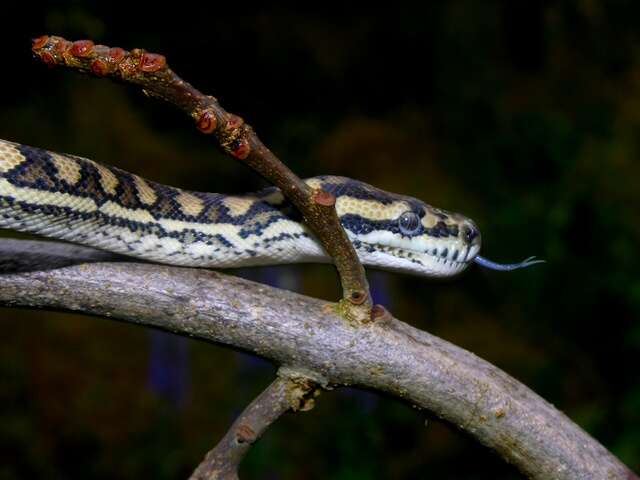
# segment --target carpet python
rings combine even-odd
[[[330,262],[328,255],[291,205],[275,187],[255,193],[240,195],[194,192],[159,184],[113,167],[109,167],[81,157],[56,153],[11,142],[0,140],[0,227],[78,243],[155,262],[186,266],[218,268],[310,262]],[[480,257],[481,236],[475,224],[464,216],[432,207],[417,199],[384,191],[357,180],[334,176],[320,176],[305,180],[310,187],[327,191],[336,197],[335,207],[345,230],[363,264],[383,269],[436,277],[451,276],[463,271],[472,261],[492,269],[511,270],[539,262],[530,258],[520,263],[503,265]]]

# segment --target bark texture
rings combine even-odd
[[[45,35],[34,40],[32,47],[35,56],[49,66],[59,66],[140,86],[146,94],[165,101],[178,107],[194,119],[199,130],[207,134],[213,134],[224,152],[243,162],[282,191],[283,195],[291,201],[302,214],[305,222],[316,235],[327,252],[333,259],[339,274],[343,290],[343,304],[353,320],[364,322],[370,321],[371,300],[364,269],[335,211],[335,197],[327,192],[313,190],[276,157],[261,141],[250,126],[241,118],[224,110],[215,98],[204,94],[180,78],[168,66],[164,56],[139,49],[128,51],[118,47],[112,48],[102,45],[95,45],[90,39],[71,42],[61,37]]]
[[[241,462],[253,443],[257,441],[272,423],[291,408],[295,411],[309,409],[313,404],[313,398],[306,398],[313,395],[315,389],[314,383],[302,378],[291,378],[283,371],[283,375],[266,388],[243,412],[235,421],[227,433],[217,445],[209,452],[190,478],[190,480],[239,480],[238,470]]]
[[[32,256],[49,252],[52,259],[69,257],[66,247],[85,260],[100,262],[105,255],[86,248],[41,242],[2,240],[0,245],[5,257],[13,258],[12,273],[4,273],[0,280],[0,305],[77,311],[171,331],[210,342],[237,347],[264,357],[319,384],[362,386],[389,393],[427,410],[465,431],[496,452],[531,479],[620,479],[629,480],[638,478],[616,458],[562,413],[512,377],[469,352],[385,314],[366,324],[349,323],[335,311],[337,305],[212,271],[127,262],[89,263],[60,267],[55,262],[51,269],[30,270],[24,266],[34,264]]]

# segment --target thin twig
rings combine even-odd
[[[131,51],[94,44],[90,39],[72,42],[56,36],[44,36],[34,40],[32,50],[41,61],[50,66],[65,66],[101,77],[106,77],[141,86],[146,94],[161,99],[177,106],[193,118],[199,130],[207,134],[213,134],[226,153],[244,162],[267,180],[278,187],[282,192],[301,212],[305,221],[317,236],[327,252],[333,259],[338,271],[343,290],[343,303],[347,308],[350,318],[364,322],[370,319],[371,302],[365,272],[351,243],[341,225],[335,210],[335,197],[330,193],[320,190],[313,190],[287,167],[262,143],[253,130],[243,119],[224,110],[214,97],[205,95],[175,74],[168,66],[164,56],[137,49]]]
[[[294,380],[287,378],[278,378],[267,387],[241,414],[232,425],[227,433],[213,449],[207,453],[204,459],[191,476],[189,480],[237,480],[240,463],[254,443],[259,439],[269,426],[273,423],[283,414],[289,410],[297,411],[310,409],[313,405],[313,399],[307,397],[315,391],[315,384],[311,381]]]
[[[634,474],[600,444],[557,409],[501,370],[469,352],[393,318],[384,312],[376,321],[354,328],[335,312],[334,304],[212,271],[137,263],[91,263],[43,271],[1,275],[0,280],[0,306],[26,307],[70,310],[167,330],[180,334],[245,350],[269,359],[278,365],[289,366],[324,385],[354,385],[385,392],[431,412],[461,429],[514,465],[527,477],[538,480],[639,480]],[[50,242],[32,242],[0,240],[0,252],[9,244],[11,254],[23,257],[34,251],[47,252]],[[34,325],[33,335],[38,335],[38,326]]]

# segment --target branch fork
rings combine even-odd
[[[341,225],[335,209],[336,197],[325,191],[311,188],[288,168],[262,143],[253,130],[242,118],[223,109],[215,97],[205,95],[180,78],[170,69],[164,56],[139,49],[128,51],[118,47],[111,48],[88,40],[69,41],[58,36],[42,36],[33,40],[32,51],[45,65],[67,67],[83,72],[141,86],[146,95],[163,100],[176,106],[192,117],[199,131],[215,137],[220,148],[227,154],[243,162],[282,191],[283,195],[301,212],[305,222],[318,237],[326,251],[334,260],[343,289],[343,295],[338,309],[350,323],[365,324],[374,319],[369,290],[364,270],[350,241]],[[208,453],[205,459],[193,474],[192,479],[227,479],[237,478],[238,465],[250,447],[271,423],[287,410],[305,410],[313,407],[313,398],[306,398],[309,392],[315,390],[314,382],[279,378],[251,403],[216,447]]]
[[[385,393],[428,411],[462,430],[518,468],[524,477],[539,480],[640,480],[637,476],[564,414],[509,375],[473,354],[396,319],[381,309],[379,318],[356,329],[338,315],[334,304],[213,271],[134,262],[94,249],[56,242],[0,239],[0,306],[39,308],[72,311],[169,331],[207,342],[230,346],[259,355],[278,365],[290,366],[280,369],[276,386],[268,387],[263,395],[275,396],[276,400],[257,402],[265,407],[254,421],[243,421],[243,413],[222,442],[241,443],[245,447],[229,447],[228,465],[237,461],[273,420],[293,406],[302,410],[309,407],[318,390],[344,385],[358,386]],[[287,391],[290,399],[279,393]]]
[[[287,167],[262,143],[253,130],[242,118],[223,109],[215,97],[205,95],[183,80],[170,69],[164,56],[139,49],[128,51],[118,47],[113,48],[95,44],[90,40],[69,41],[61,37],[46,35],[33,40],[32,51],[47,66],[62,66],[83,72],[141,86],[147,95],[163,100],[178,107],[194,119],[196,126],[201,132],[215,137],[220,148],[227,154],[243,162],[268,181],[278,187],[286,198],[302,213],[305,222],[316,235],[327,252],[334,260],[343,289],[343,310],[347,318],[358,323],[367,323],[371,318],[371,301],[364,269],[335,212],[335,197],[327,192],[313,190]]]
[[[239,416],[219,443],[210,451],[206,455],[204,459],[191,476],[189,480],[238,480],[238,470],[241,462],[250,449],[251,445],[257,441],[271,424],[288,411],[306,411],[313,408],[313,397],[320,393],[315,384],[312,380],[299,377],[295,378],[280,376],[269,385]]]

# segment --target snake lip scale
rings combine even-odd
[[[60,239],[161,263],[208,268],[218,268],[310,262],[332,262],[310,230],[301,222],[291,205],[275,187],[255,193],[234,195],[188,191],[156,183],[133,174],[80,157],[56,153],[0,139],[0,227]],[[384,191],[357,180],[334,176],[321,176],[304,180],[310,187],[328,192],[335,197],[335,209],[363,265],[424,276],[445,277],[461,273],[472,261],[496,270],[511,270],[540,262],[531,258],[517,264],[499,264],[478,256],[482,238],[475,223],[462,215],[435,208],[417,199]]]

